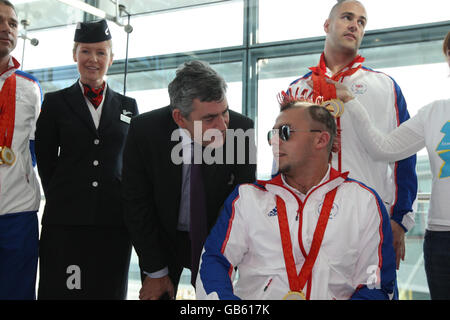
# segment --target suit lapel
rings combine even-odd
[[[167,121],[160,124],[161,134],[161,138],[160,143],[163,143],[167,148],[165,155],[166,159],[159,163],[161,172],[165,172],[163,185],[165,185],[166,192],[170,195],[169,201],[167,203],[167,219],[170,220],[171,225],[177,225],[180,211],[182,180],[182,172],[183,164],[175,164],[171,156],[173,148],[181,141],[171,141],[172,134],[178,127],[173,120],[169,109],[167,116]],[[174,238],[176,237],[175,233],[171,236]]]
[[[182,143],[179,141],[172,141],[171,138],[173,132],[178,129],[178,127],[172,118],[171,114],[169,114],[169,118],[167,129],[168,136],[166,138],[168,142],[167,144],[168,148],[167,153],[168,157],[167,161],[168,165],[168,172],[169,176],[168,177],[170,180],[172,185],[179,186],[177,190],[173,190],[177,198],[181,198],[182,173],[182,169],[183,165],[181,164],[175,164],[171,156],[172,152],[177,144]]]
[[[96,136],[98,135],[90,112],[80,88],[78,81],[76,83],[67,89],[64,95],[65,100],[71,109],[86,125]]]

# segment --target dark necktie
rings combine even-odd
[[[200,257],[207,234],[207,225],[206,202],[205,191],[203,181],[201,164],[195,164],[192,160],[190,176],[190,228],[191,250],[191,283],[195,288],[195,282],[198,271]]]
[[[84,94],[93,105],[96,110],[101,103],[103,98],[103,94],[105,86],[105,83],[103,83],[102,87],[96,89],[92,88],[88,85],[84,84],[83,85]]]

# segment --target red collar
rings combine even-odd
[[[260,180],[257,181],[258,184],[264,186],[264,188],[267,184],[271,184],[286,188],[282,179],[281,174],[278,174],[270,180],[266,181]],[[342,177],[343,179],[347,179],[349,172],[346,172],[342,173],[336,170],[332,167],[330,169],[330,175],[328,180],[322,184],[322,185],[327,183],[339,177]]]
[[[365,58],[359,55],[357,55],[349,64],[340,71],[332,76],[331,79],[335,81],[339,81],[340,79],[353,74],[361,68],[362,64],[365,60]],[[319,63],[316,67],[313,67],[309,68],[314,74],[319,75],[326,75],[327,68],[324,55],[324,51],[321,55]]]
[[[4,75],[7,72],[13,69],[18,70],[20,67],[20,63],[12,56],[10,56],[10,61],[8,62],[8,66],[6,70],[0,73],[0,76]],[[13,65],[11,67],[11,60]]]

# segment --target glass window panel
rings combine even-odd
[[[14,58],[16,58],[19,63],[20,63],[23,70],[23,62],[25,61],[22,61],[23,53],[24,40],[19,38],[17,41],[16,46],[16,47],[12,53],[11,53]],[[26,50],[27,46],[30,46],[30,43],[28,42],[26,43],[25,44],[25,48]]]
[[[138,57],[190,51],[233,46],[242,45],[243,41],[243,0],[239,1],[231,1],[222,3],[183,10],[178,10],[134,17],[130,20],[134,30],[130,36],[130,57]]]
[[[29,30],[40,29],[57,26],[61,26],[75,23],[82,20],[85,12],[55,0],[15,0],[11,1],[15,6],[19,20],[26,19],[29,21],[30,25],[28,28]]]
[[[233,1],[183,10],[178,10],[132,17],[131,22],[133,30],[129,38],[129,58],[148,56],[172,53],[242,45],[243,41],[243,0]],[[31,38],[39,39],[39,45],[34,47],[28,41],[25,47],[24,62],[23,66],[24,70],[38,69],[62,66],[73,64],[72,50],[73,46],[73,40],[76,24],[59,27],[30,31],[26,34]],[[113,51],[115,60],[125,59],[126,53],[127,35],[123,28],[110,21],[108,23],[113,39]],[[23,40],[19,40],[18,45],[14,54],[21,63],[22,57],[22,46]],[[177,20],[177,28],[172,24]],[[232,20],[232,25],[228,22]]]
[[[287,0],[280,0],[276,1],[268,0],[259,0],[259,15],[258,38],[257,42],[261,43],[285,40],[291,39],[304,38],[324,35],[323,24],[328,15],[330,9],[337,2],[334,0],[309,1]]]
[[[169,84],[175,76],[176,68],[170,69],[130,73],[127,77],[127,95],[136,99],[137,101],[140,113],[146,112],[151,110],[169,105],[170,102],[167,88]],[[211,66],[226,80],[228,86],[227,93],[227,97],[230,109],[238,112],[242,112],[242,62],[235,62],[233,63],[212,64]],[[123,75],[108,76],[108,82],[115,91],[123,93]]]
[[[398,1],[386,0],[379,0],[375,1],[371,0],[362,0],[368,15],[368,24],[366,30],[371,30],[404,26],[444,21],[449,21],[450,3],[448,0],[428,0],[425,2],[421,0]]]
[[[67,4],[53,0],[13,0],[19,19],[27,19],[31,22],[30,29],[39,29],[58,26],[75,23],[82,20],[84,16],[84,12]],[[154,12],[185,8],[219,2],[228,2],[230,1],[204,0],[153,0],[149,1],[121,0],[120,4],[125,6],[126,10],[133,15]],[[104,11],[111,16],[116,16],[116,11],[115,1],[106,0],[91,1],[92,2],[97,2],[97,7]]]
[[[72,51],[74,42],[73,41],[76,24],[65,26],[28,32],[28,37],[38,39],[40,43],[36,46],[31,46],[29,41],[26,43],[23,68],[26,70],[46,68],[61,66],[74,64]]]
[[[125,5],[128,11],[133,14],[144,13],[174,9],[183,8],[201,5],[215,2],[219,2],[216,0],[168,0],[146,1],[127,0],[123,0],[119,3]],[[103,2],[110,0],[99,0]]]
[[[323,25],[332,7],[337,0],[306,1],[290,0],[280,0],[276,1],[268,0],[259,0],[259,30],[258,35],[259,43],[285,40],[321,36],[325,36]],[[381,0],[374,1],[365,0],[361,0],[366,9],[368,16],[368,22],[366,31],[384,28],[388,28],[449,20],[450,5],[450,1],[446,0],[429,0],[425,3],[420,0],[403,1]]]
[[[40,84],[44,95],[49,92],[57,91],[70,86],[74,84],[77,80],[79,78],[74,78],[72,79],[68,79],[60,80],[54,81],[56,80],[50,81],[40,81]]]
[[[387,68],[380,69],[394,78],[401,88],[407,102],[409,112],[411,117],[413,116],[418,112],[420,108],[438,99],[449,99],[449,85],[450,87],[449,71],[447,67],[447,63],[435,63],[433,64],[428,64]],[[426,84],[423,82],[429,82]]]
[[[29,31],[26,35],[30,38],[36,38],[40,43],[36,46],[32,46],[28,40],[25,45],[24,64],[23,68],[28,70],[33,69],[39,69],[71,65],[74,64],[73,55],[74,36],[76,28],[75,24],[52,28],[33,31]],[[123,28],[112,22],[108,22],[112,37],[114,59],[124,59],[126,56],[126,34]],[[23,40],[19,39],[17,47],[13,55],[21,59]]]
[[[112,38],[113,46],[113,51],[114,57],[113,55],[114,60],[121,60],[126,58],[127,38],[127,34],[122,27],[110,21],[108,21],[108,26],[110,30]],[[136,40],[136,39],[133,35],[134,30],[130,35],[129,40],[130,45],[132,42]]]

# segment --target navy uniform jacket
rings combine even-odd
[[[175,255],[177,229],[181,196],[182,174],[182,164],[175,164],[171,159],[171,152],[180,141],[171,141],[171,135],[178,127],[172,117],[172,109],[168,106],[138,116],[132,120],[124,154],[123,185],[125,204],[125,219],[133,244],[139,257],[139,262],[141,269],[147,272],[154,272],[169,266],[169,273],[174,279],[181,272],[182,266],[177,264]],[[206,202],[208,231],[214,226],[221,208],[227,197],[238,183],[255,182],[256,164],[251,162],[250,152],[256,160],[255,148],[251,148],[250,144],[255,142],[248,139],[245,145],[246,161],[242,164],[238,164],[234,158],[234,164],[220,164],[202,165]],[[245,131],[253,127],[253,121],[247,117],[230,110],[229,130],[241,128]],[[226,138],[223,153],[225,159],[227,146],[231,140]],[[234,143],[234,156],[238,156],[236,149],[239,143]]]
[[[96,129],[93,120],[78,82],[70,87],[54,92],[46,94],[42,106],[42,110],[37,122],[36,133],[36,151],[38,170],[46,199],[46,203],[42,220],[42,224],[61,225],[107,225],[116,226],[123,225],[123,208],[121,198],[121,184],[122,156],[128,130],[130,124],[121,120],[121,114],[131,117],[138,114],[137,104],[135,100],[117,93],[107,86],[102,112],[98,129]]]

